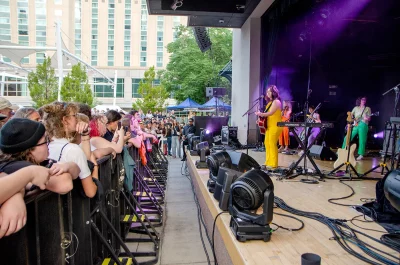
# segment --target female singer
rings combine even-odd
[[[278,151],[288,151],[288,149],[290,141],[289,132],[289,128],[287,127],[283,127],[282,133],[280,135],[279,139],[279,143],[280,147]],[[281,114],[282,118],[282,122],[286,122],[290,120],[292,109],[291,105],[289,101],[283,101],[283,106],[284,106]]]
[[[281,121],[281,103],[279,95],[279,91],[275,85],[272,85],[267,88],[266,95],[266,100],[269,101],[264,112],[257,111],[255,114],[260,117],[263,117],[267,119],[267,129],[265,133],[265,138],[264,142],[266,150],[266,155],[265,168],[276,168],[278,165],[278,150],[277,143],[280,135],[282,131],[282,127],[278,127],[277,123]]]
[[[371,118],[371,109],[366,106],[367,97],[361,97],[356,100],[356,107],[354,107],[351,113],[355,120],[355,123],[351,135],[351,141],[358,133],[359,137],[359,141],[358,152],[359,156],[357,158],[358,161],[363,159],[364,153],[365,155],[365,150],[368,132],[368,124]],[[345,136],[342,148],[344,149],[346,146],[346,138]]]

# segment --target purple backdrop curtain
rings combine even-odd
[[[270,75],[272,70],[275,54],[277,44],[281,28],[281,23],[283,14],[293,5],[302,0],[277,0],[267,11],[262,17],[261,20],[262,25],[261,27],[262,31],[261,40],[261,83],[260,88],[259,95],[262,95],[269,83]]]

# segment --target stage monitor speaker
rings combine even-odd
[[[319,145],[313,145],[310,149],[310,154],[313,158],[321,160],[334,161],[336,161],[337,157],[337,156],[333,151],[326,147]]]
[[[193,31],[195,36],[196,41],[201,51],[204,52],[210,49],[212,44],[210,39],[206,28],[204,27],[193,27]]]
[[[257,161],[256,161],[250,156],[244,153],[233,151],[226,151],[229,155],[231,159],[232,165],[232,169],[242,172],[246,172],[252,169],[253,168],[259,169],[261,167],[260,166]]]

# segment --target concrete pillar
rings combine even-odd
[[[233,32],[232,70],[233,74],[232,83],[232,126],[238,126],[238,139],[242,144],[255,143],[257,138],[257,132],[256,117],[254,113],[259,107],[255,107],[250,115],[243,117],[242,116],[253,104],[254,101],[259,97],[260,81],[260,60],[261,28],[261,18],[249,18],[241,29],[234,29]],[[248,116],[249,118],[249,136],[247,139],[247,128]]]

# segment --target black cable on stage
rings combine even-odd
[[[334,198],[328,199],[328,202],[336,205],[345,206],[353,206],[355,205],[343,204],[335,202],[334,201],[346,199],[352,197],[355,193],[354,189],[349,185],[343,182],[346,181],[353,181],[351,180],[345,180],[341,179],[339,182],[345,185],[351,189],[351,194],[349,195],[337,198]]]
[[[371,223],[376,221],[370,221],[365,219],[365,214],[364,217],[365,220],[360,220],[356,218],[360,217],[364,215],[359,215],[357,216],[356,216],[349,220],[351,224],[355,226],[364,230],[376,232],[383,233],[387,233],[386,231],[382,231],[374,229],[373,229],[362,227],[354,223],[354,221],[362,222],[367,223]]]
[[[375,247],[372,247],[356,236],[357,234],[362,235],[380,244],[388,247],[394,249],[395,245],[388,244],[370,236],[362,232],[352,228],[346,224],[346,220],[330,218],[319,213],[313,212],[309,212],[298,210],[287,205],[283,200],[278,197],[275,197],[275,204],[283,210],[293,214],[313,219],[326,225],[331,231],[333,235],[332,239],[336,241],[345,251],[361,260],[374,265],[388,264],[390,265],[399,264],[399,258],[380,250]],[[351,244],[361,249],[367,256],[363,255],[352,248],[350,245]],[[387,255],[385,256],[381,255],[380,253]],[[391,260],[388,256],[392,258]]]
[[[276,226],[277,226],[277,229],[273,230],[276,231],[280,228],[288,231],[298,231],[304,228],[304,222],[301,220],[293,216],[280,213],[278,213],[274,212],[274,215],[278,215],[286,217],[291,218],[301,223],[301,226],[298,228],[289,228],[281,226],[275,223],[271,223]]]
[[[215,218],[213,223],[212,236],[212,250],[214,254],[215,264],[215,265],[219,265],[218,264],[215,253],[215,238],[214,240],[216,222],[219,216],[225,213],[230,213],[226,211],[222,211],[224,212],[220,212]]]

